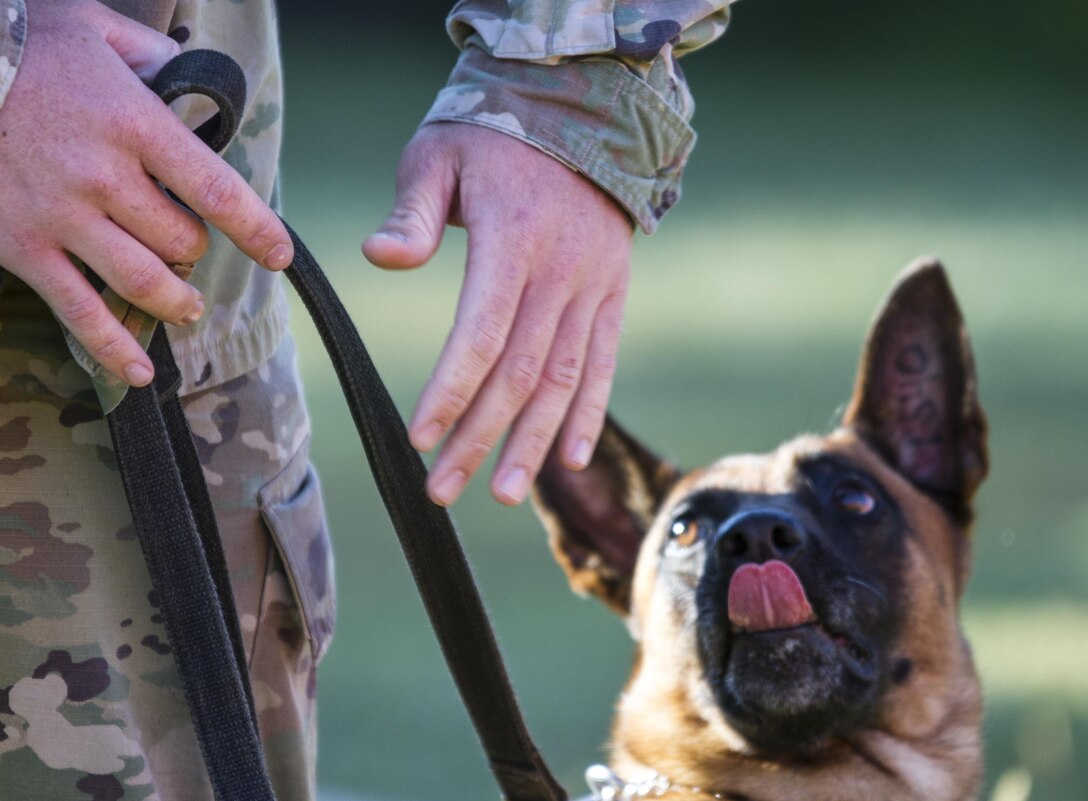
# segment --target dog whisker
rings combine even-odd
[[[847,576],[846,581],[862,587],[873,593],[882,603],[886,605],[888,604],[888,600],[884,594],[870,584],[862,580],[852,576]]]

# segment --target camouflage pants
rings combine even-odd
[[[203,801],[212,797],[163,625],[131,523],[106,424],[85,373],[69,357],[57,325],[39,300],[17,281],[0,295],[0,801]],[[221,527],[241,622],[262,735],[277,796],[283,801],[312,800],[315,786],[315,667],[331,636],[334,614],[331,562],[318,483],[307,462],[309,426],[295,371],[293,343],[288,339],[269,362],[250,374],[183,399]]]

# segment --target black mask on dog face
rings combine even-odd
[[[844,460],[824,457],[798,463],[791,493],[761,494],[720,489],[700,492],[685,500],[677,512],[661,554],[660,579],[694,585],[699,653],[708,683],[728,722],[758,750],[799,752],[870,722],[896,663],[889,651],[899,626],[903,521],[890,495],[868,473]]]

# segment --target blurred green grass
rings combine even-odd
[[[948,267],[973,335],[982,398],[991,422],[992,474],[980,494],[975,569],[964,616],[987,691],[988,788],[1009,768],[1031,772],[1033,801],[1081,801],[1088,796],[1088,499],[1085,413],[1088,408],[1088,171],[1083,94],[1021,85],[965,83],[888,70],[792,69],[789,65],[692,58],[686,68],[698,95],[701,143],[687,175],[686,198],[654,238],[639,240],[613,410],[651,445],[689,467],[733,450],[765,450],[800,430],[828,430],[847,395],[866,323],[900,268],[919,254],[938,254]],[[295,325],[314,423],[314,447],[337,547],[341,613],[337,639],[320,672],[321,783],[389,799],[494,797],[495,793],[378,502],[329,366],[298,308]],[[379,223],[391,196],[397,153],[444,78],[449,53],[437,37],[418,42],[287,44],[288,118],[283,185],[287,216],[313,248],[344,296],[402,411],[409,413],[451,321],[462,268],[464,236],[454,231],[431,266],[411,273],[385,274],[364,266],[357,241]],[[571,597],[530,512],[499,507],[475,484],[455,510],[532,727],[547,758],[576,793],[584,766],[599,758],[613,703],[629,668],[631,650],[623,627],[595,604]],[[411,75],[373,69],[407,49],[413,53]],[[350,89],[329,75],[364,75]]]

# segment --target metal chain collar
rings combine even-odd
[[[656,772],[638,782],[627,782],[615,774],[611,769],[604,765],[597,764],[591,766],[586,770],[585,779],[592,795],[593,801],[635,801],[648,798],[660,798],[670,791],[675,791],[695,795],[705,795],[721,801],[726,801],[725,794],[696,786],[678,784],[671,781],[668,777]]]

